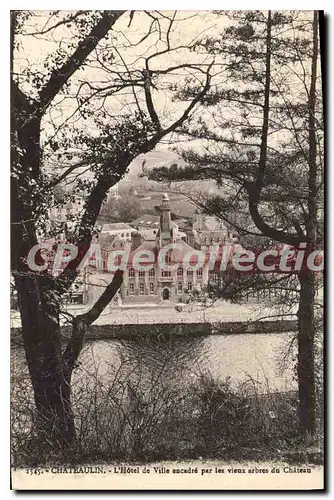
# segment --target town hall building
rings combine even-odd
[[[94,303],[103,291],[102,283],[106,285],[113,279],[113,273],[108,271],[107,264],[110,252],[121,250],[130,254],[123,277],[123,283],[114,302],[119,304],[162,303],[169,301],[178,302],[184,296],[195,291],[201,292],[207,287],[209,276],[208,263],[204,262],[198,269],[194,269],[194,264],[190,259],[189,266],[184,265],[186,256],[194,253],[194,248],[186,242],[186,236],[171,219],[171,210],[169,196],[165,193],[161,200],[159,225],[155,233],[144,232],[144,236],[138,231],[131,232],[131,241],[116,239],[106,248],[102,249],[102,255],[105,271],[99,271],[91,267],[88,271],[89,279],[89,284],[84,302]],[[139,268],[133,264],[135,254],[139,253],[144,256],[146,251],[155,256],[154,262],[147,263],[147,270]],[[171,269],[163,269],[158,257],[162,250],[172,244],[176,247],[164,253],[165,264]]]
[[[148,271],[135,269],[131,264],[131,256],[125,274],[121,294],[122,302],[153,302],[158,303],[169,300],[178,301],[182,295],[196,290],[201,291],[207,282],[207,265],[205,264],[197,270],[184,266],[184,260],[187,253],[191,254],[195,251],[185,240],[185,236],[171,220],[171,211],[168,194],[164,194],[160,208],[160,224],[155,238],[143,238],[140,233],[133,233],[131,253],[149,251],[158,256],[161,251],[172,244],[177,248],[164,252],[163,251],[166,269],[161,268],[163,263],[156,258],[154,263]]]

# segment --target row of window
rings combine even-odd
[[[218,273],[209,273],[209,281],[221,281],[222,279],[222,275]]]
[[[135,287],[133,282],[130,282],[129,285],[128,291],[128,295],[135,295]],[[145,286],[143,282],[139,283],[139,295],[145,295]],[[155,285],[152,281],[149,285],[149,293],[150,295],[154,295],[155,293]]]
[[[130,278],[135,278],[135,270],[134,268],[130,268],[128,272],[129,279]],[[161,272],[161,276],[164,277],[170,277],[171,275],[171,271],[166,271],[162,270]],[[148,276],[151,277],[155,277],[156,273],[154,268],[153,268],[148,271]],[[200,278],[203,276],[203,268],[199,268],[196,272],[197,277]],[[178,268],[177,273],[177,277],[182,278],[183,276],[183,268]],[[138,271],[138,275],[140,278],[144,278],[146,274],[146,272],[142,270]],[[193,270],[191,269],[187,269],[187,276],[192,278],[193,274]]]
[[[140,288],[136,289],[134,283],[130,282],[129,285],[127,292],[127,295],[133,296],[139,293],[139,295],[145,295],[145,286],[143,282],[139,283],[139,287]],[[156,292],[156,288],[155,285],[152,281],[149,285],[148,293],[153,296]],[[183,293],[184,289],[183,283],[179,282],[177,285],[177,292],[179,293]],[[188,282],[187,285],[186,290],[191,291],[193,290],[193,286],[192,282]]]
[[[130,268],[128,272],[129,279],[130,278],[134,278],[135,276],[135,270],[134,268]],[[153,268],[154,269],[150,269],[148,275],[149,273],[149,277],[155,277],[155,269]],[[139,278],[140,277],[145,277],[146,272],[144,271],[138,271]]]
[[[224,242],[227,241],[227,237],[225,236],[221,236],[223,237],[205,237],[203,240],[203,244],[206,245],[210,245],[216,243]]]

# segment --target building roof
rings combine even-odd
[[[160,216],[156,215],[153,215],[145,214],[132,221],[131,224],[133,226],[140,226],[155,227],[159,227],[160,225]]]
[[[131,223],[132,226],[140,226],[148,228],[160,228],[160,217],[161,216],[157,215],[144,214],[133,221]],[[172,227],[177,227],[177,226],[172,220]]]
[[[127,268],[132,267],[136,253],[141,253],[140,264],[144,266],[149,266],[153,263],[157,264],[159,252],[161,249],[156,239],[152,240],[143,240],[139,246],[133,249],[132,242],[124,241],[116,236],[106,235],[105,236],[109,241],[100,242],[102,251],[102,258],[107,263],[109,252],[120,250],[127,255]],[[178,265],[183,267],[184,259],[187,253],[191,251],[191,255],[189,262],[191,266],[197,264],[198,258],[196,255],[196,250],[184,241],[180,239],[175,240],[176,245],[171,254],[171,258],[170,265]],[[220,266],[224,253],[226,245],[229,253],[229,265],[232,261],[232,257],[235,252],[242,251],[241,245],[234,243],[230,244],[220,243],[218,251],[215,257],[215,265],[214,269],[220,269]],[[206,262],[208,262],[211,256],[210,251],[204,252]],[[153,252],[154,256],[153,262],[147,252]],[[147,261],[145,255],[147,255]]]
[[[103,225],[102,230],[101,232],[103,233],[113,231],[119,231],[124,230],[129,231],[133,231],[133,229],[130,225],[126,223],[121,222],[119,223],[108,223]]]
[[[99,245],[100,243],[101,250],[108,252],[120,250],[131,251],[131,241],[126,241],[118,237],[118,236],[107,235],[102,238],[100,237],[98,241]]]
[[[130,266],[136,253],[148,251],[152,251],[155,256],[155,263],[160,249],[160,248],[156,241],[150,240],[145,240],[136,248],[131,250],[128,263]],[[182,264],[185,256],[189,251],[194,251],[194,248],[188,245],[187,243],[180,239],[175,242],[176,248],[172,252],[172,259],[170,264],[174,264],[177,263]],[[141,264],[146,265],[144,255],[142,261],[141,259]],[[147,264],[151,264],[151,260],[147,260]],[[196,256],[195,261],[196,263]]]

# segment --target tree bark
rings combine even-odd
[[[298,364],[297,368],[299,396],[299,410],[300,430],[302,435],[314,435],[316,428],[316,408],[315,385],[314,341],[315,329],[314,313],[315,291],[315,274],[309,271],[299,274],[300,288],[300,294],[298,316]]]
[[[41,283],[40,279],[46,277],[26,276],[17,276],[15,280],[18,293],[22,325],[22,333],[27,362],[33,390],[37,413],[37,427],[39,438],[44,444],[48,444],[52,448],[65,448],[74,442],[75,438],[74,421],[70,398],[71,394],[70,382],[65,375],[63,363],[59,319],[59,310],[52,294],[53,290],[49,283]]]
[[[316,430],[316,408],[315,385],[314,345],[315,325],[314,311],[315,303],[315,275],[311,270],[306,269],[299,274],[300,288],[300,296],[298,316],[298,373],[300,416],[300,427],[303,435],[314,435]],[[306,223],[306,230],[308,242],[306,256],[316,249],[317,238],[317,147],[315,125],[316,91],[316,83],[318,48],[318,20],[317,11],[314,11],[313,20],[313,49],[311,67],[311,78],[308,107],[309,143],[308,202],[308,215]]]
[[[68,342],[64,351],[62,350],[59,317],[59,297],[57,297],[57,284],[53,278],[49,276],[17,274],[15,281],[18,294],[22,325],[22,332],[27,363],[32,384],[37,413],[37,428],[40,440],[52,449],[63,449],[74,444],[76,436],[73,413],[71,403],[71,379],[75,363],[80,354],[86,330],[92,322],[96,320],[106,306],[115,295],[121,285],[123,277],[123,271],[117,271],[112,281],[94,306],[86,313],[76,317],[73,323],[72,337]]]
[[[112,280],[97,301],[88,312],[82,314],[75,317],[73,321],[71,338],[69,340],[62,356],[65,368],[65,373],[69,384],[71,381],[71,377],[75,363],[79,356],[83,345],[85,333],[87,329],[100,315],[116,294],[120,287],[123,281],[123,271],[117,270]]]

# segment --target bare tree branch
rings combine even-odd
[[[120,18],[125,11],[104,11],[101,18],[94,26],[89,34],[81,41],[79,43],[75,51],[60,68],[54,69],[48,81],[39,93],[40,112],[44,113],[46,107],[48,107],[50,103],[77,69],[82,65],[88,56],[95,48],[101,39],[103,39],[116,21]]]
[[[87,327],[91,325],[100,315],[116,294],[120,287],[123,281],[123,271],[117,270],[111,283],[107,286],[102,294],[90,310],[83,314],[76,316],[73,321],[72,334],[70,339],[63,354],[63,361],[66,367],[66,369],[70,374],[73,369],[74,364],[78,357],[82,348],[84,337]]]

